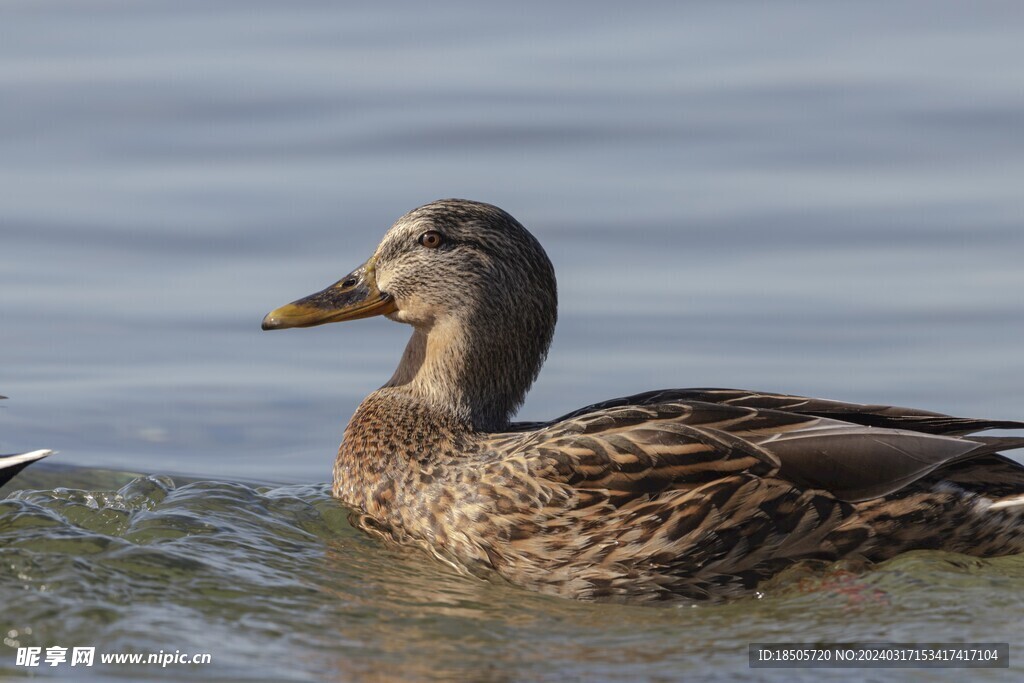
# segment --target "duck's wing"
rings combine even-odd
[[[606,491],[616,505],[641,496],[652,497],[668,489],[691,489],[736,473],[748,472],[761,476],[772,476],[781,467],[778,458],[752,441],[738,438],[727,428],[718,429],[710,426],[735,416],[747,417],[752,411],[710,405],[671,402],[646,405],[607,408],[550,423],[539,430],[517,435],[516,443],[496,443],[496,449],[526,454],[539,466],[539,476],[578,488]],[[807,418],[781,415],[778,425],[796,425]]]
[[[0,486],[4,485],[22,470],[29,465],[54,453],[54,451],[44,449],[20,454],[0,455]]]
[[[669,489],[689,489],[742,472],[764,477],[778,477],[802,487],[827,491],[840,500],[859,501],[879,497],[903,488],[943,466],[1008,449],[1024,447],[1024,438],[967,437],[874,426],[801,412],[731,404],[727,400],[741,396],[717,395],[724,400],[716,403],[689,399],[690,393],[727,390],[680,390],[639,395],[592,406],[526,435],[520,432],[517,450],[533,452],[544,470],[543,475],[582,489],[604,489],[618,504],[642,496],[653,496]],[[856,404],[819,403],[814,408],[885,417],[885,409],[856,411]],[[785,396],[749,394],[749,400],[780,403]],[[921,418],[954,418],[916,411]],[[970,421],[984,424],[983,429],[997,426],[991,421]],[[960,432],[966,427],[961,422],[952,431]]]
[[[1024,422],[957,417],[935,412],[895,406],[860,404],[792,395],[723,388],[689,388],[660,390],[614,399],[580,409],[559,419],[566,419],[603,409],[631,405],[647,405],[665,402],[692,401],[778,411],[825,418],[867,426],[906,430],[945,435],[964,435],[991,429],[1024,429]]]

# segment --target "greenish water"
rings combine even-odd
[[[843,680],[910,680],[927,672],[908,670],[749,670],[747,663],[748,642],[811,641],[1011,641],[1011,649],[1020,648],[1024,602],[1024,556],[985,560],[935,552],[910,553],[860,575],[833,568],[796,571],[764,588],[763,595],[721,604],[654,608],[585,604],[531,594],[501,583],[463,576],[416,550],[388,548],[353,529],[325,486],[269,486],[41,467],[0,502],[0,588],[6,632],[0,675],[23,675],[29,670],[14,665],[16,647],[95,646],[98,653],[211,653],[211,664],[103,665],[31,669],[35,675],[84,676],[97,679],[334,680],[682,680],[819,680],[823,674]],[[1012,670],[972,671],[976,680],[1008,680],[1024,671],[1017,663]],[[928,678],[959,677],[958,671],[931,671]]]

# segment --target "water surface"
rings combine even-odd
[[[588,604],[531,594],[501,583],[465,576],[409,551],[386,548],[350,527],[344,510],[322,485],[256,486],[210,480],[178,483],[167,477],[138,477],[114,487],[23,489],[0,503],[0,596],[7,607],[8,647],[37,643],[97,645],[97,652],[159,652],[212,653],[213,665],[128,666],[56,671],[98,678],[300,681],[313,680],[637,680],[820,680],[820,670],[747,670],[747,643],[761,641],[986,641],[1001,635],[1013,641],[1024,599],[1024,556],[984,560],[937,552],[914,552],[886,563],[866,575],[851,574],[840,567],[789,574],[763,588],[759,597],[718,604],[662,608]],[[865,670],[829,671],[836,680],[864,681]],[[877,671],[877,680],[913,679],[915,671]],[[972,671],[977,680],[1006,679],[1007,670]],[[32,483],[53,484],[54,473],[44,470]],[[0,673],[23,673],[5,660]]]

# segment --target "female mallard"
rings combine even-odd
[[[269,313],[263,329],[303,327],[380,315],[412,325],[412,335],[393,378],[363,401],[346,428],[334,468],[333,495],[360,513],[360,526],[393,541],[423,545],[442,558],[470,569],[487,568],[522,586],[573,598],[642,601],[736,595],[798,560],[855,557],[879,561],[913,548],[937,548],[979,555],[1009,554],[1024,551],[1024,468],[995,452],[1024,446],[1024,439],[965,436],[986,429],[1024,428],[1024,423],[962,418],[916,410],[723,389],[658,390],[589,406],[547,423],[509,423],[545,358],[556,321],[556,281],[551,263],[536,239],[511,216],[495,206],[463,200],[440,200],[399,218],[368,261],[329,288]]]

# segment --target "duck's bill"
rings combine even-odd
[[[377,289],[372,273],[361,268],[345,278],[321,291],[278,308],[268,314],[262,322],[262,329],[267,330],[307,327],[389,314],[397,310],[393,298]]]

